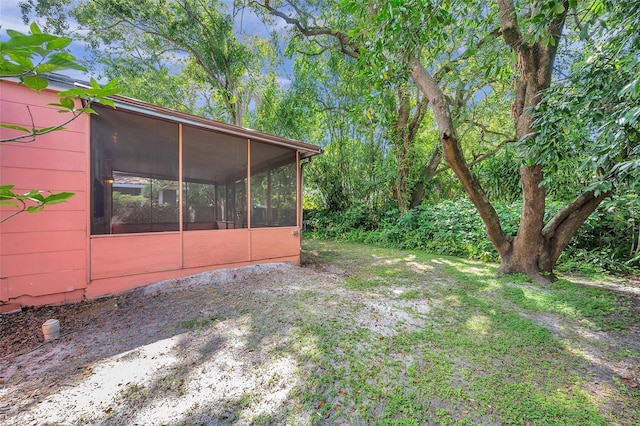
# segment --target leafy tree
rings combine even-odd
[[[334,132],[340,126],[345,125],[352,128],[365,124],[372,128],[379,127],[382,133],[374,136],[392,144],[397,171],[393,184],[393,196],[399,208],[405,210],[421,202],[424,193],[415,190],[415,171],[416,143],[422,122],[427,110],[427,101],[406,82],[385,84],[372,89],[369,79],[353,71],[361,54],[360,47],[353,45],[346,33],[334,28],[336,16],[328,5],[322,8],[307,3],[308,10],[287,1],[297,17],[267,2],[252,2],[269,14],[276,16],[295,26],[299,34],[307,38],[314,38],[315,43],[306,43],[297,36],[292,39],[288,49],[316,59],[315,63],[321,63],[319,58],[326,57],[323,70],[331,72],[338,79],[324,83],[325,92],[333,93],[332,100],[319,100],[323,108],[343,108],[343,114],[332,128],[328,126],[329,139],[335,146],[325,150],[325,156],[318,161],[322,164],[314,167],[318,173],[311,175],[324,190],[326,207],[332,210],[343,209],[353,201],[348,194],[353,185],[349,180],[359,175],[348,172],[354,169],[353,165],[346,166],[349,156],[356,158],[354,154],[358,144],[345,153],[343,139],[344,132]],[[336,92],[336,87],[349,87],[349,100],[336,107],[335,99],[341,97]],[[439,149],[432,152],[431,168],[427,172],[427,179],[431,177],[441,158]],[[346,165],[341,172],[335,165]],[[326,164],[335,156],[335,164]],[[366,158],[365,164],[376,165]],[[316,76],[319,84],[324,78]],[[334,68],[336,64],[340,64],[341,69]],[[362,140],[367,141],[367,131]],[[337,39],[337,45],[331,42]],[[323,26],[316,22],[324,22]]]
[[[7,30],[8,40],[0,43],[0,78],[15,78],[27,87],[38,92],[48,87],[48,81],[43,74],[67,70],[86,70],[74,57],[64,50],[72,42],[70,38],[43,33],[34,22],[30,27],[31,34],[24,34],[14,30]],[[0,139],[0,143],[16,142],[21,143],[31,143],[39,136],[62,129],[69,123],[84,113],[95,113],[90,106],[90,102],[100,102],[107,105],[114,105],[107,97],[119,92],[116,79],[102,87],[92,78],[91,87],[70,89],[57,93],[60,101],[51,105],[59,108],[59,112],[71,115],[58,125],[42,128],[37,128],[30,108],[26,105],[32,124],[29,128],[8,123],[0,123],[0,127],[11,130],[13,135]],[[15,207],[16,211],[0,219],[0,224],[23,212],[36,213],[48,205],[64,202],[74,194],[68,192],[54,193],[35,189],[22,194],[15,193],[13,189],[16,185],[0,185],[0,205]],[[82,101],[79,108],[77,104],[78,100]]]
[[[543,155],[545,150],[530,149],[522,154],[524,162],[521,171],[523,205],[518,233],[513,237],[507,235],[502,228],[499,218],[478,182],[470,172],[464,160],[446,96],[413,50],[407,55],[412,74],[421,89],[433,101],[446,159],[460,180],[483,220],[490,238],[500,255],[501,261],[500,272],[523,272],[541,281],[552,279],[552,270],[559,256],[577,230],[601,202],[610,194],[611,184],[586,188],[548,221],[544,223],[546,191],[543,171],[552,161]],[[551,85],[554,64],[570,8],[574,14],[605,13],[600,22],[603,29],[617,27],[614,23],[625,22],[631,11],[631,3],[611,3],[606,13],[604,2],[598,2],[603,8],[579,11],[577,1],[516,3],[509,1],[498,1],[493,12],[499,21],[502,37],[511,50],[517,70],[514,82],[515,93],[512,111],[514,118],[517,138],[521,147],[553,145],[557,133],[539,132],[531,112],[543,105],[541,93]],[[626,155],[618,158],[604,176],[625,164]],[[637,32],[637,20],[632,20],[622,27]],[[593,145],[584,144],[583,148],[592,155],[598,152]],[[633,62],[633,50],[628,50],[624,58]],[[616,30],[603,37],[612,37]],[[628,137],[625,142],[633,142]]]
[[[442,150],[437,141],[437,132],[427,131],[423,125],[428,110],[429,98],[419,91],[407,73],[399,72],[392,59],[371,55],[377,49],[386,54],[394,42],[382,35],[372,33],[371,17],[377,15],[375,2],[364,6],[360,3],[336,2],[255,1],[250,2],[269,14],[283,19],[295,29],[297,35],[312,40],[304,53],[337,52],[354,59],[348,79],[365,78],[368,83],[362,88],[370,98],[359,106],[371,118],[386,129],[385,135],[392,143],[397,169],[394,186],[394,197],[400,209],[405,210],[419,205],[425,197],[425,185],[448,167],[439,167],[442,157]],[[446,59],[435,77],[444,85],[453,87],[451,101],[458,119],[468,127],[480,129],[477,133],[492,133],[513,142],[513,136],[481,122],[470,113],[480,102],[475,101],[481,89],[486,89],[487,82],[474,76],[483,74],[489,61],[492,69],[497,67],[488,59],[495,59],[495,55],[484,55],[485,63],[476,59],[482,56],[466,53],[460,58],[459,53],[460,38],[453,39],[441,45],[440,57]],[[476,138],[475,154],[471,163],[475,164],[495,154],[506,142]],[[457,72],[453,65],[462,59],[471,59],[475,60],[473,67],[468,67],[466,74]],[[507,81],[505,73],[495,73],[493,82],[503,84]],[[420,162],[424,144],[430,145],[429,157]],[[408,13],[415,10],[414,4],[402,4],[397,5]],[[481,46],[489,40],[472,40],[473,45]]]
[[[198,110],[199,101],[206,91],[202,84],[194,79],[187,69],[177,72],[172,72],[162,58],[154,56],[144,57],[121,56],[110,50],[91,55],[92,68],[100,76],[110,80],[118,77],[123,94],[157,105],[160,105],[180,111],[191,113],[197,111],[203,115],[212,116],[208,111]],[[200,107],[204,109],[204,105]]]
[[[571,71],[566,78],[559,79],[543,95],[542,101],[536,109],[534,115],[537,137],[522,144],[528,158],[534,157],[554,171],[558,171],[557,164],[581,153],[575,171],[593,178],[588,187],[596,193],[610,193],[619,188],[637,193],[640,182],[639,166],[640,92],[640,5],[636,1],[618,1],[597,1],[592,3],[589,9],[576,17],[576,23],[581,37],[573,42],[579,44],[582,55],[569,66]]]
[[[304,94],[307,99],[302,102],[315,118],[314,128],[318,131],[316,138],[324,144],[324,155],[314,159],[305,176],[308,182],[317,188],[321,206],[330,210],[341,210],[353,205],[364,205],[375,210],[384,205],[392,195],[393,167],[392,145],[381,121],[373,114],[363,114],[361,106],[366,102],[366,81],[352,74],[353,59],[343,55],[325,54],[319,55],[297,55],[295,61],[295,78],[293,84],[294,93]]]
[[[65,31],[68,27],[68,19],[72,18],[82,27],[90,30],[87,39],[103,64],[114,69],[120,68],[122,58],[132,66],[137,60],[147,76],[151,76],[160,70],[179,76],[172,82],[179,85],[179,79],[183,78],[198,85],[209,97],[197,99],[210,106],[209,111],[213,117],[238,125],[244,125],[243,116],[249,106],[258,79],[251,77],[250,70],[258,68],[259,52],[250,50],[235,37],[233,16],[224,12],[225,6],[217,0],[123,0],[115,2],[108,0],[87,1],[57,0],[26,0],[20,4],[26,17],[31,12],[43,17],[59,31]],[[180,106],[180,102],[173,97],[175,104],[165,105],[172,107]],[[136,96],[142,93],[149,96],[149,90],[136,91]],[[104,54],[99,47],[105,47],[110,51]],[[134,72],[127,75],[135,79]],[[138,90],[143,88],[141,84],[137,83]],[[143,96],[137,96],[150,101]]]
[[[553,280],[553,268],[563,249],[594,209],[623,182],[635,184],[637,177],[637,121],[640,111],[637,107],[637,53],[638,13],[634,2],[593,1],[585,5],[577,1],[519,1],[499,0],[495,2],[411,0],[404,2],[343,2],[331,4],[336,28],[314,27],[310,12],[299,14],[300,5],[291,1],[261,4],[291,23],[307,36],[333,36],[340,51],[357,53],[361,69],[375,81],[394,79],[402,82],[408,74],[431,105],[444,158],[455,174],[484,222],[489,238],[501,257],[501,273],[522,272],[540,281]],[[482,89],[505,76],[512,78],[513,89],[504,93],[512,103],[509,112],[513,118],[521,168],[522,208],[520,221],[516,235],[505,232],[499,216],[470,166],[472,162],[462,152],[469,147],[456,111],[457,87]],[[553,177],[543,174],[563,165],[556,156],[559,150],[572,153],[577,151],[557,144],[559,116],[547,113],[552,108],[543,93],[551,100],[555,92],[573,95],[564,85],[550,88],[559,47],[578,30],[582,35],[582,43],[592,46],[571,68],[573,77],[578,70],[584,70],[583,76],[597,86],[602,80],[593,79],[594,73],[608,81],[613,81],[613,70],[623,68],[625,77],[615,83],[608,83],[596,91],[589,87],[573,100],[584,106],[582,132],[578,121],[572,121],[568,136],[584,161],[584,170],[591,170],[597,178],[545,223],[546,186]],[[575,30],[566,19],[570,16],[575,18]],[[313,3],[313,7],[324,10],[323,5]],[[473,74],[472,69],[485,71]],[[626,85],[618,89],[621,80]]]

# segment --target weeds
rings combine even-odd
[[[479,423],[532,424],[633,424],[640,421],[638,412],[622,417],[605,409],[606,401],[590,393],[590,384],[582,371],[589,362],[567,349],[561,338],[523,312],[556,315],[588,328],[611,331],[625,329],[636,320],[630,316],[627,300],[602,289],[588,288],[564,281],[542,288],[523,276],[495,278],[495,266],[461,259],[436,257],[422,253],[376,249],[374,265],[369,261],[370,249],[359,245],[327,243],[315,240],[307,243],[317,250],[336,250],[331,262],[348,268],[349,275],[344,284],[345,289],[375,300],[388,298],[388,312],[411,312],[402,303],[428,304],[430,309],[422,328],[416,331],[402,330],[402,322],[389,318],[381,319],[363,307],[354,316],[367,315],[373,325],[368,329],[333,322],[328,316],[307,316],[294,341],[301,341],[313,336],[315,348],[312,367],[306,371],[308,383],[299,394],[300,402],[312,412],[312,422],[332,422],[340,417],[341,406],[358,412],[364,422],[375,424],[475,424]],[[629,389],[610,379],[616,397],[640,409]],[[391,335],[381,335],[375,331],[376,321],[384,321]],[[637,351],[617,349],[618,356],[637,357]]]
[[[629,324],[633,321],[627,301],[621,297],[599,288],[592,288],[578,285],[565,280],[553,282],[547,289],[537,286],[506,286],[502,288],[501,292],[504,297],[527,310],[541,312],[547,312],[564,316],[578,321],[589,328],[597,330],[618,330],[627,329]],[[503,280],[508,283],[508,277]]]

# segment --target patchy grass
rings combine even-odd
[[[216,323],[218,319],[214,318],[208,319],[190,319],[179,323],[178,326],[179,329],[198,329],[208,327]]]
[[[620,296],[603,289],[578,285],[565,280],[559,280],[544,288],[531,286],[527,287],[503,287],[502,292],[503,296],[523,308],[531,311],[548,312],[564,316],[579,321],[586,326],[595,330],[623,330],[628,328],[628,324],[633,322],[633,317],[629,309],[629,301]]]
[[[304,326],[298,330],[297,341],[314,338],[316,349],[310,359],[312,367],[308,371],[308,385],[298,395],[300,403],[312,413],[311,422],[348,423],[363,421],[374,424],[475,424],[479,423],[534,424],[636,424],[640,421],[637,385],[616,376],[614,371],[601,372],[601,368],[568,349],[562,337],[531,315],[537,313],[555,316],[569,327],[624,332],[637,325],[637,319],[632,316],[628,299],[597,288],[588,288],[564,280],[542,288],[522,276],[495,278],[495,266],[461,259],[437,257],[422,253],[375,249],[359,245],[308,241],[306,250],[335,251],[329,263],[347,270],[344,288],[373,298],[386,297],[391,309],[400,308],[404,302],[423,303],[431,308],[419,330],[404,331],[400,322],[388,324],[391,335],[376,333],[373,327],[347,327],[323,315],[307,316]],[[639,361],[637,349],[616,347],[613,341],[608,356]],[[592,344],[602,351],[602,342],[585,342],[586,347]],[[614,406],[610,405],[610,398],[620,402]],[[598,386],[609,395],[594,391]],[[371,308],[363,305],[361,312]]]

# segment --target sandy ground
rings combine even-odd
[[[300,292],[303,286],[331,285],[331,280],[324,279],[314,271],[283,264],[271,264],[210,272],[186,278],[162,282],[115,297],[63,307],[28,310],[14,316],[23,318],[23,324],[2,318],[1,327],[17,327],[32,335],[11,345],[0,359],[0,370],[4,384],[0,391],[0,423],[14,425],[53,423],[58,424],[153,424],[180,423],[180,418],[206,424],[246,423],[263,413],[267,415],[279,408],[298,379],[296,360],[286,357],[271,359],[270,350],[287,338],[287,331],[269,323],[268,316],[260,318],[260,314],[276,309],[279,298],[272,295]],[[41,324],[50,316],[61,321],[61,338],[31,347],[34,341],[42,341]],[[243,400],[245,421],[237,417],[237,400]]]
[[[250,424],[266,422],[286,407],[296,415],[287,418],[287,424],[309,424],[309,414],[291,407],[300,406],[295,399],[295,391],[305,379],[301,358],[281,348],[289,345],[301,320],[297,313],[301,308],[321,314],[326,310],[349,326],[369,328],[384,337],[398,330],[419,329],[429,311],[429,305],[419,300],[397,300],[392,303],[377,295],[344,290],[344,271],[330,265],[302,268],[284,264],[269,264],[243,268],[215,271],[159,283],[113,297],[66,306],[23,310],[23,313],[0,316],[0,425],[32,425],[49,424],[72,425]],[[40,326],[51,317],[61,322],[61,338],[43,343]],[[540,317],[538,321],[565,334],[574,332],[554,323],[555,319]],[[613,365],[629,376],[639,374],[635,366]],[[313,342],[296,342],[299,353],[309,349]],[[358,316],[352,317],[354,303],[365,307]],[[359,423],[357,415],[344,423]],[[308,301],[313,289],[313,302]]]

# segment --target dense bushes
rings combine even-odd
[[[640,200],[635,194],[604,201],[601,206],[592,214],[578,231],[567,249],[561,257],[562,267],[569,269],[573,268],[632,273],[640,273]]]
[[[484,226],[472,204],[466,199],[446,201],[433,205],[423,205],[402,215],[396,210],[381,212],[371,211],[360,205],[355,205],[342,212],[325,212],[317,210],[306,212],[305,223],[309,232],[315,237],[367,243],[387,247],[424,250],[433,253],[492,261],[498,261],[498,255],[488,239]],[[637,244],[640,210],[637,204],[622,203],[617,200],[604,203],[585,223],[560,258],[558,269],[585,272],[611,271],[616,272],[640,272],[640,257],[637,251]],[[505,231],[512,236],[516,234],[519,221],[520,203],[497,203],[495,206]],[[547,208],[549,216],[557,212],[561,205],[553,203]]]

